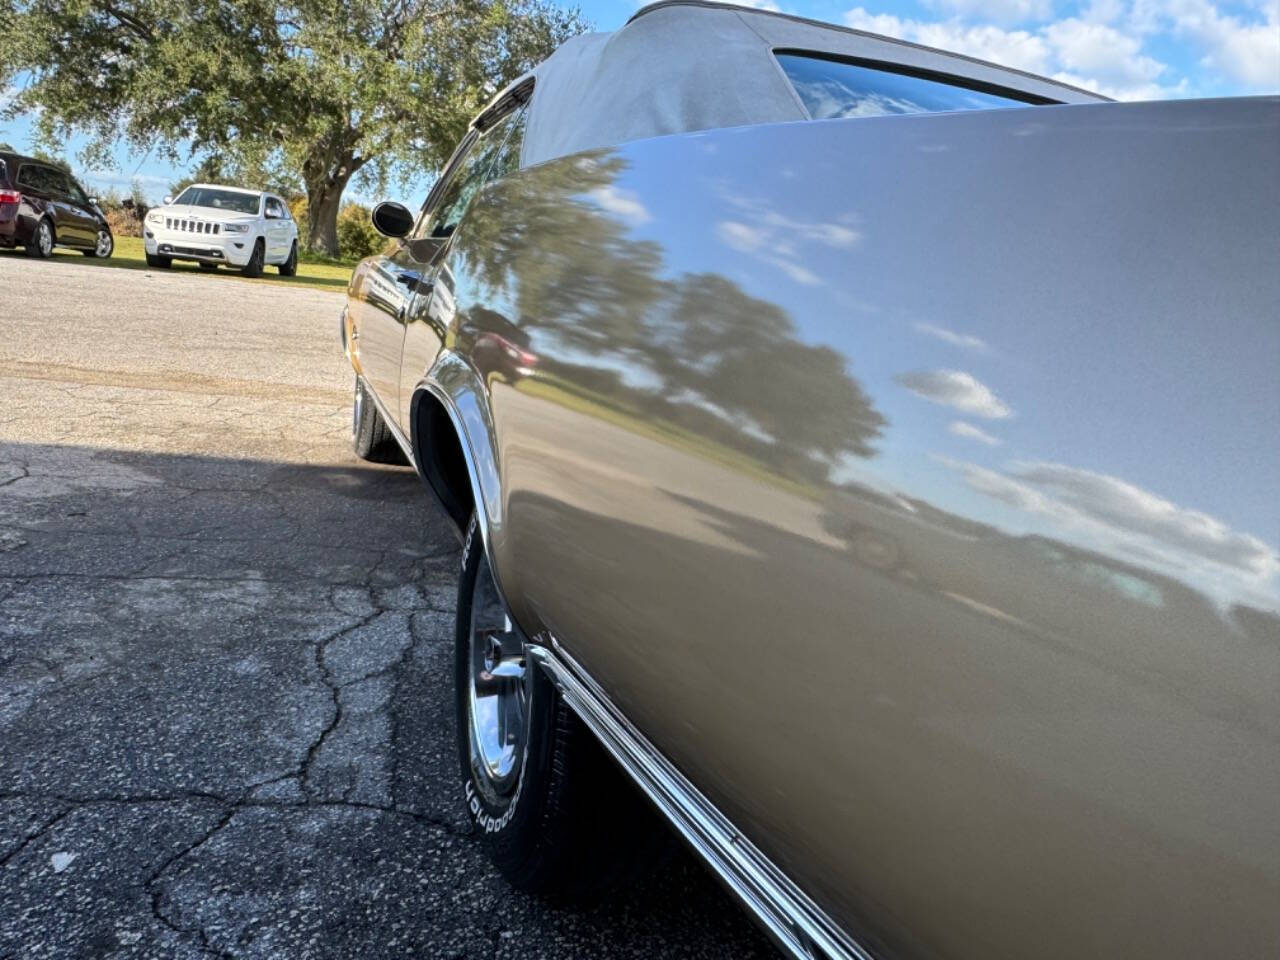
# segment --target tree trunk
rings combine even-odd
[[[349,150],[336,158],[331,155],[327,158],[322,154],[310,158],[304,163],[303,171],[307,192],[308,218],[308,247],[312,250],[321,250],[328,256],[337,258],[340,254],[337,232],[337,219],[344,190],[351,177],[366,161]]]
[[[337,186],[327,181],[315,188],[308,184],[307,204],[308,208],[308,247],[312,250],[322,251],[328,256],[337,258],[340,254],[337,235],[337,219],[344,185]]]

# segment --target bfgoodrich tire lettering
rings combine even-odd
[[[457,737],[463,798],[479,837],[501,873],[517,888],[556,899],[589,900],[650,869],[671,850],[670,835],[654,812],[568,706],[542,671],[527,660],[525,724],[518,767],[496,787],[472,734],[473,646],[473,605],[486,577],[492,577],[474,515],[465,539],[459,585],[455,641],[455,696],[457,707]]]

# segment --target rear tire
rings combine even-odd
[[[249,260],[241,269],[242,275],[248,278],[256,278],[262,276],[265,254],[265,244],[262,239],[258,239],[255,244]]]
[[[172,260],[170,257],[155,255],[148,253],[145,257],[147,265],[154,268],[163,269],[169,269],[172,265]]]
[[[24,247],[27,255],[35,258],[46,259],[52,256],[56,238],[53,226],[47,218],[43,218],[37,223],[30,242]]]
[[[458,593],[455,641],[455,689],[458,746],[464,799],[478,836],[494,864],[513,887],[557,901],[591,901],[649,872],[672,852],[671,836],[647,802],[559,694],[548,677],[526,656],[523,678],[504,680],[520,688],[505,687],[505,696],[523,696],[523,733],[512,735],[511,713],[495,702],[488,663],[510,664],[523,649],[518,629],[512,625],[494,585],[475,515],[467,530]],[[495,779],[492,757],[504,742],[482,731],[499,730],[516,766]],[[476,651],[486,644],[497,648],[493,656],[478,660]],[[494,645],[491,629],[505,625],[504,639]],[[481,716],[509,718],[501,725],[487,723]],[[484,712],[478,704],[482,697],[492,701]]]
[[[296,240],[292,245],[290,253],[286,261],[279,265],[278,269],[279,275],[291,277],[297,275],[298,257],[297,245]]]
[[[362,459],[372,462],[394,464],[407,464],[404,454],[381,415],[361,378],[357,375],[354,388],[352,432],[354,453]]]

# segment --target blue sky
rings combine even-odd
[[[898,37],[967,54],[1060,79],[1122,99],[1225,96],[1280,92],[1280,0],[1247,0],[1237,3],[1218,3],[1213,0],[1092,0],[1084,3],[1055,0],[819,0],[754,0],[746,5],[774,9]],[[135,176],[154,203],[185,170],[153,157],[135,155],[121,146],[111,167],[88,169],[75,161],[81,143],[73,140],[66,151],[80,177],[91,189],[126,188]],[[581,7],[598,30],[616,30],[640,7],[631,0],[584,0]],[[30,118],[0,123],[0,138],[21,147],[30,146]],[[402,200],[417,202],[424,197],[428,182],[411,186]]]

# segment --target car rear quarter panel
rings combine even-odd
[[[888,958],[1263,957],[1280,945],[1280,557],[1280,392],[1280,100],[1063,107],[780,125],[665,138],[535,166],[482,192],[455,238],[444,356],[467,396],[469,441],[485,453],[496,521],[489,544],[509,602],[528,632],[551,631],[604,685],[633,721],[757,843],[856,935]],[[487,328],[521,339],[538,361],[524,375],[466,349]]]

